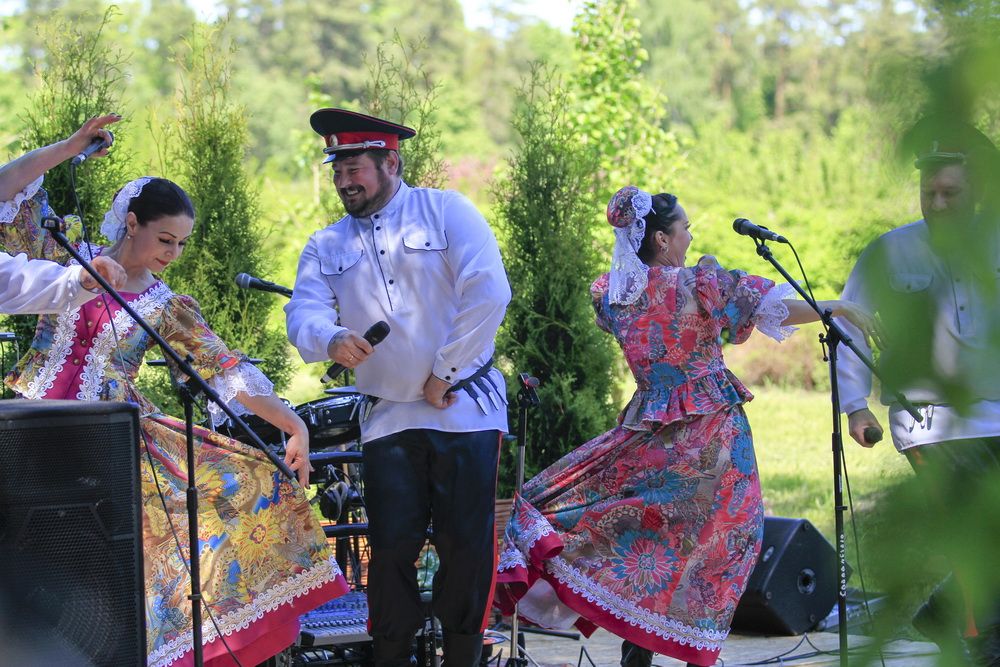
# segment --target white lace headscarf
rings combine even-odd
[[[123,186],[114,199],[111,209],[107,211],[100,227],[100,232],[114,244],[125,236],[126,228],[126,218],[131,200],[139,195],[145,185],[151,181],[152,177],[142,177],[129,182]]]
[[[609,299],[611,303],[625,305],[634,303],[643,292],[647,284],[647,266],[637,257],[646,230],[645,217],[652,209],[652,195],[633,186],[626,186],[619,190],[610,200],[607,210],[608,221],[615,229],[615,243],[613,251],[609,281]]]

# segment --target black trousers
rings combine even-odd
[[[415,428],[365,443],[363,450],[365,499],[369,522],[371,552],[368,576],[368,602],[372,636],[387,643],[408,641],[424,623],[425,613],[418,592],[415,562],[425,542],[428,525],[433,524],[433,542],[441,562],[433,581],[432,608],[446,635],[480,635],[484,629],[494,583],[496,549],[494,519],[495,494],[500,435],[498,431],[454,433]]]
[[[904,453],[922,486],[927,492],[927,501],[931,508],[930,530],[934,531],[935,521],[950,521],[953,515],[958,521],[967,516],[975,516],[992,509],[976,504],[982,493],[989,489],[1000,489],[1000,437],[983,438],[953,441],[909,448]],[[953,616],[952,621],[957,629],[964,630],[964,617],[959,592],[964,591],[967,603],[972,605],[979,632],[997,634],[996,644],[991,650],[995,661],[982,664],[1000,664],[1000,603],[995,590],[987,590],[977,583],[983,572],[963,572],[964,577],[947,585],[939,585],[926,604],[938,614]],[[993,531],[996,521],[986,520],[978,534],[970,533],[966,538],[976,544],[996,543],[997,537]],[[980,567],[993,569],[992,563],[982,563]]]

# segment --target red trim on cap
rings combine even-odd
[[[335,135],[337,140],[336,145],[341,145],[359,143],[367,141],[385,141],[385,149],[394,150],[398,150],[399,142],[399,136],[395,134],[378,132],[366,131],[368,132],[343,132],[325,136],[326,146],[330,147],[334,145],[330,139]]]

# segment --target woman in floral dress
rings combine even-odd
[[[143,177],[127,184],[117,195],[101,229],[115,243],[109,248],[79,244],[82,254],[111,256],[125,268],[128,278],[122,293],[134,308],[183,357],[190,353],[194,367],[237,413],[255,412],[288,434],[285,460],[299,480],[288,479],[258,450],[203,428],[195,427],[202,590],[208,612],[203,612],[204,665],[253,665],[275,655],[297,639],[299,616],[348,590],[302,488],[308,482],[308,432],[302,420],[275,396],[271,382],[240,353],[230,349],[208,328],[193,298],[176,294],[155,275],[180,256],[194,226],[194,210],[184,190],[164,179]],[[187,467],[184,422],[163,414],[134,386],[145,354],[155,343],[116,302],[106,296],[97,296],[82,306],[40,318],[30,350],[7,377],[5,383],[23,398],[127,401],[139,405],[141,433],[141,483],[148,666],[189,665],[193,663],[190,582],[186,564],[189,551],[186,503]],[[3,168],[22,190],[0,206],[0,241],[6,251],[69,264],[72,260],[38,225],[50,212],[41,182],[44,171],[77,153],[116,116],[107,116],[90,120],[69,139],[34,151]],[[210,411],[215,424],[224,416],[218,408]]]
[[[702,257],[694,267],[684,267],[685,255],[692,238],[686,213],[672,194],[650,195],[630,185],[617,193],[608,205],[608,218],[617,234],[610,273],[595,280],[591,289],[598,326],[614,335],[636,380],[637,391],[620,416],[618,426],[568,454],[528,482],[516,499],[500,559],[495,604],[509,614],[517,603],[520,616],[544,627],[565,628],[574,625],[588,636],[598,626],[623,637],[622,666],[650,665],[654,651],[700,666],[714,665],[760,548],[764,512],[750,428],[742,406],[753,396],[725,366],[721,342],[743,343],[755,328],[779,340],[791,334],[793,325],[818,319],[806,303],[788,299],[793,290],[760,277],[723,269],[713,257]],[[870,330],[871,320],[853,305],[835,300],[820,304]]]

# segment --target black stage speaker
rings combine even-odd
[[[761,552],[749,579],[747,588],[739,603],[732,622],[733,630],[744,630],[768,634],[797,635],[806,632],[827,616],[836,601],[837,584],[836,553],[830,543],[805,519],[766,517]]]
[[[139,426],[137,408],[131,404],[38,400],[0,400],[0,637],[7,664],[30,665],[142,666],[146,664],[139,467]]]

